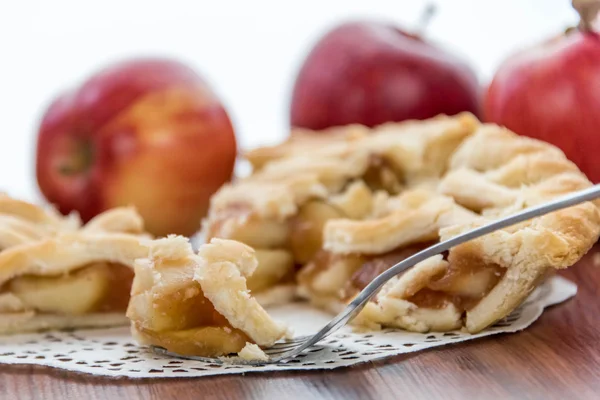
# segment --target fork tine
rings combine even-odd
[[[269,348],[269,349],[262,350],[269,356],[275,356],[290,352],[290,351],[294,350],[294,348],[286,349],[272,349],[275,350],[280,350],[278,351],[271,351],[273,350]]]
[[[303,342],[313,336],[311,335],[305,335],[303,336],[299,336],[292,339],[287,339],[283,342],[287,343],[302,342]]]
[[[283,345],[293,345],[298,343],[302,343],[309,339],[309,338],[313,336],[300,336],[302,337],[297,337],[293,339],[281,341],[276,343],[272,346],[270,347],[277,347]]]
[[[282,350],[291,349],[296,347],[300,345],[305,342],[296,342],[298,343],[284,344],[284,343],[272,346],[267,349],[272,350]]]
[[[304,341],[300,341],[292,343],[279,343],[275,345],[265,349],[262,350],[268,354],[274,354],[274,351],[283,352],[289,351],[300,346],[304,344],[308,340],[302,340]]]
[[[292,347],[278,348],[271,348],[263,349],[264,352],[269,355],[278,354],[279,354],[291,351],[301,346],[299,345],[301,344]]]

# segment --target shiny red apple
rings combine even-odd
[[[177,61],[165,59],[136,59],[117,64],[98,72],[79,87],[58,97],[46,111],[38,131],[36,167],[37,180],[42,194],[64,214],[77,210],[85,221],[108,208],[133,204],[144,218],[148,230],[158,236],[172,233],[189,235],[195,232],[208,207],[209,198],[220,186],[231,178],[236,154],[236,142],[233,127],[222,104],[203,79],[193,70]]]
[[[582,23],[579,28],[532,48],[524,50],[511,57],[500,66],[489,87],[485,98],[484,117],[487,121],[498,123],[518,133],[550,142],[563,150],[569,159],[575,162],[580,168],[593,182],[600,182],[600,35]]]
[[[291,125],[317,130],[335,126],[358,123],[372,127],[390,121],[400,121],[410,119],[424,119],[441,114],[453,115],[466,110],[478,115],[480,110],[480,88],[476,75],[469,66],[454,55],[416,35],[405,32],[395,26],[378,22],[350,22],[341,25],[330,31],[316,44],[302,65],[294,85],[291,103]]]

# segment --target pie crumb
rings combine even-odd
[[[290,340],[294,338],[294,331],[290,327],[286,327],[285,334],[284,332],[283,338],[286,339],[290,339]]]
[[[247,342],[245,346],[238,354],[239,357],[245,360],[251,361],[253,360],[266,361],[270,358],[255,344]]]

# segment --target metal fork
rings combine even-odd
[[[379,275],[359,293],[345,309],[314,335],[301,337],[277,343],[273,346],[264,350],[266,354],[270,357],[268,361],[254,361],[234,360],[239,364],[248,364],[261,365],[281,362],[293,358],[341,328],[356,316],[381,287],[392,278],[424,260],[447,251],[455,246],[503,228],[562,209],[599,198],[600,194],[600,184],[598,184],[546,203],[529,208],[517,213],[476,228],[434,245],[411,256],[396,264]],[[158,353],[179,358],[206,361],[219,364],[225,361],[222,359],[187,356],[176,354],[159,347],[153,346],[152,350]]]

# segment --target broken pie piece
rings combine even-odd
[[[62,217],[51,208],[44,208],[2,195],[0,201],[0,334],[55,329],[115,326],[128,323],[125,316],[133,275],[133,260],[148,253],[140,244],[140,239],[148,237],[143,230],[143,222],[133,208],[117,208],[101,214],[84,225],[74,216]]]
[[[590,182],[557,148],[544,142],[520,136],[494,124],[482,124],[469,113],[452,117],[441,116],[427,120],[385,124],[371,129],[359,126],[339,127],[329,132],[296,131],[284,144],[250,151],[246,156],[254,167],[252,175],[225,186],[213,196],[205,226],[209,238],[239,239],[260,251],[287,252],[280,281],[273,278],[260,287],[260,291],[290,281],[289,267],[293,263],[298,294],[326,310],[338,311],[381,272],[429,245],[495,219],[589,186]],[[424,261],[387,284],[354,321],[362,325],[397,327],[420,332],[465,328],[471,332],[478,332],[509,314],[553,271],[573,265],[597,240],[600,234],[600,214],[596,205],[590,202],[534,219],[453,248],[447,253]],[[272,261],[267,268],[274,277],[278,262]]]
[[[136,261],[132,296],[127,312],[134,336],[139,343],[158,346],[180,354],[210,357],[218,357],[240,352],[246,348],[242,355],[248,357],[252,346],[247,347],[248,343],[263,346],[270,346],[287,333],[286,329],[274,321],[250,294],[246,282],[256,270],[257,260],[253,249],[236,241],[215,239],[201,247],[195,255],[188,240],[182,237],[170,237],[147,243],[150,255]]]

